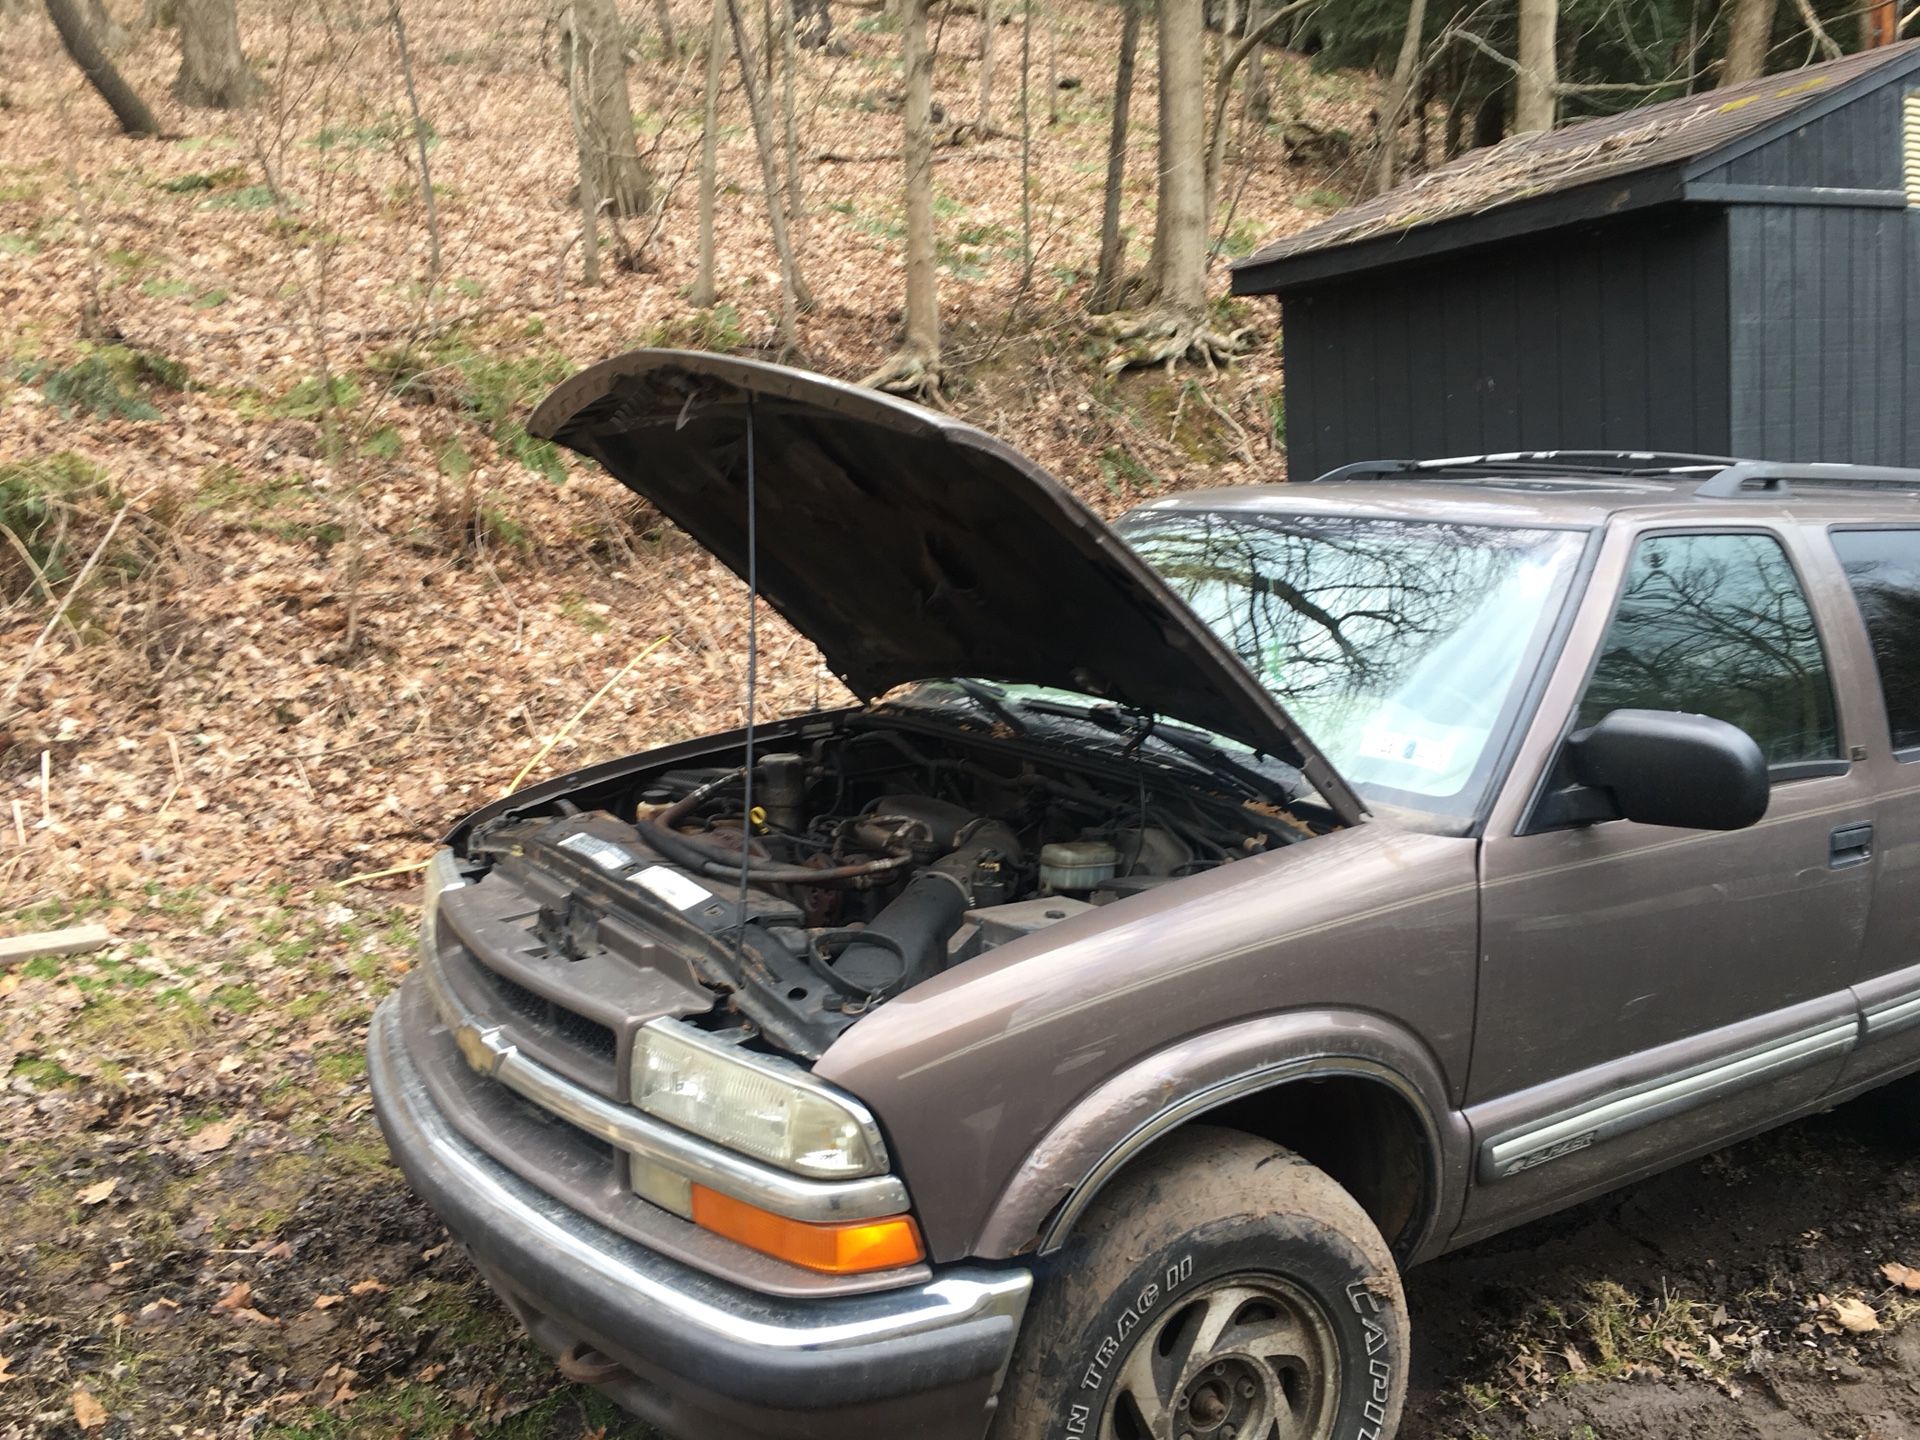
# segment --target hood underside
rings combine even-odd
[[[1120,538],[1035,463],[982,431],[902,400],[785,366],[692,352],[641,350],[596,365],[556,387],[531,417],[528,431],[593,458],[743,578],[748,570],[747,464],[753,462],[758,585],[763,597],[812,642],[855,694],[866,700],[909,681],[960,676],[1060,687],[1204,727],[1299,766],[1344,823],[1359,819],[1359,801],[1254,677]]]

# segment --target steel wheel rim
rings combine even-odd
[[[1100,1440],[1324,1440],[1331,1435],[1340,1378],[1338,1346],[1325,1309],[1297,1286],[1277,1275],[1255,1273],[1223,1277],[1166,1305],[1118,1362],[1100,1430]]]

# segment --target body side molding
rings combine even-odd
[[[1920,1023],[1920,966],[1910,966],[1857,984],[1854,989],[1861,1008],[1865,1041],[1872,1042]]]
[[[1876,1039],[1920,1022],[1920,994],[1903,1000],[1896,1000],[1872,1007],[1864,1012],[1864,1025],[1867,1036]]]
[[[1535,1122],[1489,1136],[1480,1146],[1478,1176],[1484,1182],[1507,1178],[1657,1122],[1678,1115],[1781,1074],[1809,1067],[1853,1049],[1860,1037],[1861,1022],[1857,1015],[1832,1019],[1769,1042],[1698,1064],[1680,1072],[1613,1090]]]

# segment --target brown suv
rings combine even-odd
[[[400,1164],[543,1348],[673,1436],[1386,1438],[1400,1418],[1409,1345],[1399,1269],[1920,1067],[1920,784],[1920,473],[1579,452],[1353,466],[1313,484],[1184,494],[1105,525],[1017,453],[953,419],[812,375],[716,356],[642,351],[561,385],[530,427],[596,459],[756,586],[866,702],[600,764],[520,793],[462,821],[430,869],[419,969],[374,1020],[369,1067],[381,1121]]]

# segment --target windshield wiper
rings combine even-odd
[[[1057,717],[1086,721],[1115,734],[1128,735],[1141,728],[1141,721],[1119,707],[1110,703],[1074,704],[1037,697],[1023,697],[1013,702],[1025,710]]]
[[[1228,771],[1262,793],[1270,793],[1277,787],[1288,800],[1301,798],[1307,791],[1303,775],[1296,767],[1268,756],[1268,762],[1283,771],[1283,779],[1249,764],[1225,746],[1201,734],[1187,730],[1158,727],[1152,733],[1154,738],[1214,767]]]
[[[1112,734],[1129,737],[1129,752],[1148,739],[1156,740],[1205,765],[1210,770],[1232,776],[1246,792],[1259,797],[1271,797],[1276,791],[1287,800],[1299,799],[1308,790],[1297,768],[1278,762],[1287,774],[1285,780],[1247,763],[1227,747],[1197,732],[1181,728],[1167,728],[1156,716],[1130,711],[1110,703],[1077,705],[1041,698],[1024,698],[1010,702],[1025,710],[1087,722]]]
[[[1006,697],[1006,692],[998,687],[982,681],[963,677],[950,677],[947,682],[970,697],[983,709],[1002,721],[1018,735],[1025,736],[1028,732],[1028,726],[1013,710]]]

